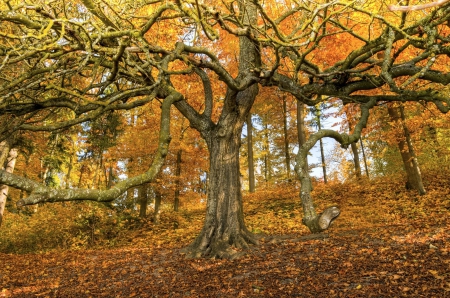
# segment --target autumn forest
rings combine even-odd
[[[398,1],[322,0],[44,0],[30,1],[4,0],[0,7],[0,297],[445,297],[450,296],[449,218],[450,205],[450,1],[402,0]]]

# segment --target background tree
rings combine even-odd
[[[402,157],[403,163],[407,178],[406,187],[408,189],[414,189],[418,191],[423,196],[426,192],[422,182],[422,178],[417,159],[412,143],[411,138],[410,132],[408,128],[405,123],[405,115],[403,106],[396,107],[392,106],[388,106],[388,111],[389,115],[395,126],[401,127],[403,132],[402,136],[397,137],[399,150]]]
[[[249,114],[246,121],[247,131],[247,156],[248,174],[249,192],[253,193],[254,191],[255,193],[255,178],[253,156],[253,131],[252,116],[250,112]]]
[[[311,126],[315,128],[320,131],[322,128],[322,121],[326,119],[327,118],[326,116],[322,114],[321,110],[324,109],[323,105],[316,105],[318,106],[314,106],[310,107],[310,113],[312,116],[311,122]],[[319,140],[319,146],[321,162],[320,166],[322,169],[323,173],[323,177],[324,183],[327,183],[327,174],[325,157],[323,141],[321,137]]]

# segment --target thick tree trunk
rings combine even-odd
[[[200,233],[191,245],[184,249],[188,257],[207,256],[213,258],[233,258],[240,255],[240,250],[248,248],[249,244],[257,244],[256,237],[246,228],[244,221],[240,177],[239,151],[242,129],[258,92],[258,85],[254,84],[241,91],[228,89],[218,123],[214,123],[211,119],[212,96],[208,79],[201,72],[197,72],[202,79],[205,91],[206,106],[204,114],[199,115],[190,108],[186,106],[187,102],[180,102],[176,106],[190,121],[192,126],[199,130],[202,136],[206,141],[210,155],[209,180],[207,191],[207,207],[204,225]],[[253,70],[261,66],[260,50],[259,45],[242,35],[239,39],[239,73],[235,81],[240,82],[247,81],[255,76]],[[257,22],[257,10],[252,1],[238,0],[239,11],[243,12],[240,16],[242,23],[249,27]]]
[[[249,188],[249,192],[254,194],[255,190],[255,179],[254,170],[253,149],[253,140],[252,135],[253,127],[252,122],[251,113],[249,113],[246,121],[247,125],[247,140],[248,162],[248,172]]]
[[[285,162],[286,164],[286,177],[289,181],[290,179],[290,171],[291,173],[290,165],[290,161],[289,142],[288,135],[287,114],[287,105],[286,100],[287,102],[286,96],[283,96],[283,102],[282,100],[283,108],[283,123],[284,143]]]
[[[398,140],[398,145],[402,159],[404,164],[405,170],[407,177],[406,188],[410,189],[414,189],[418,191],[420,195],[424,195],[426,192],[423,185],[421,174],[418,163],[411,140],[409,130],[405,123],[405,118],[402,106],[398,107],[394,107],[390,106],[392,107],[388,107],[388,112],[392,120],[397,122],[400,121],[403,129],[404,136]]]
[[[9,154],[6,159],[5,166],[5,171],[9,173],[13,173],[18,153],[18,151],[16,148],[12,148],[9,150]],[[3,218],[3,216],[6,204],[9,188],[7,185],[0,185],[0,226],[1,226]],[[5,148],[6,150],[6,145]]]
[[[208,144],[210,155],[209,181],[207,193],[208,197],[205,224],[200,234],[190,246],[184,250],[188,255],[188,257],[197,257],[205,255],[214,258],[232,258],[237,255],[236,249],[243,249],[248,248],[249,243],[258,243],[252,233],[248,231],[244,223],[243,209],[240,180],[239,159],[240,136],[243,123],[237,123],[238,121],[230,119],[226,126],[226,131],[219,127],[213,132],[214,136]]]

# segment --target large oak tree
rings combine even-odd
[[[60,131],[96,118],[111,111],[132,109],[156,100],[162,101],[159,146],[149,170],[140,175],[126,179],[107,190],[49,188],[36,182],[0,169],[0,183],[29,192],[29,196],[19,201],[19,206],[48,202],[78,200],[111,201],[130,188],[152,181],[161,168],[170,142],[170,108],[173,104],[200,133],[208,146],[210,157],[207,210],[204,226],[197,238],[186,250],[189,256],[232,257],[240,250],[257,241],[244,225],[239,165],[239,151],[242,128],[257,94],[270,86],[291,94],[302,104],[313,106],[332,98],[339,98],[343,104],[359,104],[361,112],[351,135],[324,128],[311,135],[301,147],[296,158],[296,172],[301,182],[300,196],[304,214],[303,222],[313,232],[324,231],[339,214],[339,208],[332,206],[319,215],[312,204],[310,176],[305,165],[308,152],[322,137],[335,138],[345,149],[359,139],[374,106],[391,102],[419,101],[425,105],[433,104],[443,113],[448,113],[450,101],[445,87],[450,81],[448,70],[450,8],[446,3],[430,10],[427,14],[412,12],[390,12],[386,6],[357,1],[325,1],[321,2],[240,0],[219,2],[206,0],[144,1],[61,1],[56,0],[50,6],[42,2],[9,1],[1,6],[0,19],[0,103],[1,141],[20,131]],[[200,108],[188,95],[182,79],[188,76],[196,78],[203,86],[203,104]],[[217,79],[223,85],[222,91],[212,87]],[[215,101],[217,97],[223,98],[221,105]]]

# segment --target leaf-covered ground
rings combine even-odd
[[[450,180],[445,174],[426,176],[428,194],[421,197],[412,192],[404,191],[402,183],[389,179],[323,186],[317,185],[314,192],[319,210],[330,205],[339,205],[343,212],[327,233],[314,239],[301,224],[300,207],[295,189],[285,186],[245,196],[246,221],[251,230],[265,234],[260,246],[253,247],[246,256],[236,260],[185,259],[178,250],[191,241],[200,227],[203,212],[199,209],[185,211],[180,215],[169,217],[157,228],[149,225],[131,233],[128,246],[105,250],[57,251],[39,254],[0,254],[0,297],[450,297],[450,218]],[[177,224],[172,224],[175,217]]]

